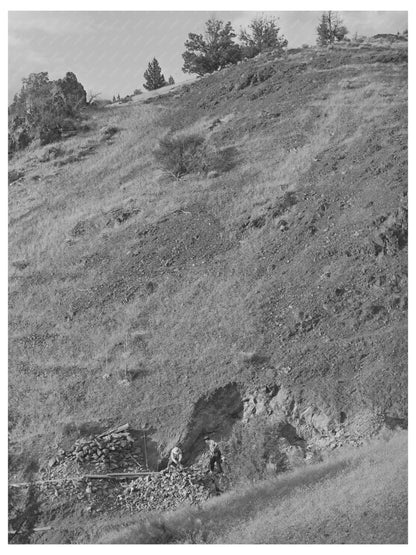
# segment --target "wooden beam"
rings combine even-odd
[[[88,474],[80,476],[71,477],[59,479],[41,480],[30,482],[16,483],[12,483],[8,486],[17,488],[22,487],[28,487],[31,485],[37,485],[58,483],[76,481],[81,481],[87,479],[126,479],[156,474],[159,474],[159,472],[153,471],[141,471],[143,472],[120,473],[94,474]]]
[[[50,530],[53,528],[50,526],[46,526],[48,527],[41,527],[33,528],[33,532],[41,532]],[[14,530],[10,530],[9,529],[8,534],[16,534],[20,532],[15,530]]]

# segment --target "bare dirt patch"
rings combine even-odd
[[[96,285],[86,295],[75,300],[73,314],[94,306],[100,306],[110,302],[118,302],[127,303],[139,292],[147,294],[152,291],[160,278],[166,274],[174,274],[178,275],[187,268],[193,268],[210,263],[212,259],[225,253],[232,248],[235,244],[228,236],[221,224],[204,205],[197,203],[175,212],[154,224],[143,229],[129,229],[126,233],[126,242],[129,246],[128,256],[123,256],[119,263],[109,259],[103,259],[98,256],[94,263],[110,265],[106,280]]]

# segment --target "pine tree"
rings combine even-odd
[[[146,83],[143,84],[144,88],[149,91],[158,89],[166,85],[167,85],[163,74],[162,74],[160,65],[156,58],[152,58],[154,59],[148,64],[148,68],[144,74],[144,78],[146,79]]]
[[[168,83],[168,85],[174,85],[175,83],[175,82],[172,76],[169,76]]]
[[[256,56],[257,54],[266,50],[276,50],[281,53],[287,45],[288,43],[287,39],[283,36],[279,35],[280,28],[277,25],[275,18],[268,18],[263,16],[252,20],[249,26],[249,31],[245,30],[241,30],[239,37],[243,45],[243,56],[250,58]]]
[[[186,50],[182,55],[184,61],[183,72],[192,73],[199,75],[203,75],[220,69],[229,64],[233,64],[241,59],[241,49],[239,45],[234,42],[235,34],[230,22],[225,23],[222,21],[212,18],[205,23],[206,30],[204,35],[189,32],[188,39],[185,43]]]

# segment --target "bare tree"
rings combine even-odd
[[[100,92],[96,93],[94,91],[90,90],[88,93],[87,100],[87,105],[92,105],[93,103],[101,94]]]

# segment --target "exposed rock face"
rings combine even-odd
[[[278,426],[283,440],[283,447],[301,445],[306,448],[321,447],[337,447],[345,443],[360,444],[364,438],[372,437],[383,428],[406,427],[407,423],[404,419],[390,418],[376,409],[362,408],[354,412],[353,416],[349,417],[342,411],[336,415],[331,407],[319,407],[315,405],[300,401],[298,396],[282,385],[265,386],[265,387],[249,392],[244,400],[243,423],[255,416],[263,415]]]
[[[86,104],[86,100],[87,94],[82,84],[77,79],[76,75],[72,72],[67,72],[63,79],[58,79],[55,85],[56,93],[63,97],[66,106],[72,109],[76,109]]]
[[[309,401],[306,393],[291,390],[286,386],[276,383],[254,388],[243,393],[244,389],[241,384],[231,383],[202,398],[196,403],[184,435],[180,438],[184,454],[184,463],[188,465],[196,462],[208,464],[204,458],[205,446],[203,437],[208,434],[226,449],[227,442],[231,438],[234,425],[240,420],[244,424],[256,417],[265,417],[277,434],[279,449],[285,460],[283,467],[291,468],[301,461],[313,458],[323,449],[332,449],[346,444],[359,445],[365,439],[375,435],[384,427],[407,427],[404,419],[390,418],[374,408],[359,407],[348,415],[345,411],[336,412],[329,402],[320,404]],[[276,472],[277,468],[273,467],[273,461],[269,461],[267,469],[270,473]],[[166,456],[173,445],[168,444],[162,455]],[[162,457],[158,468],[166,467],[166,460]]]

